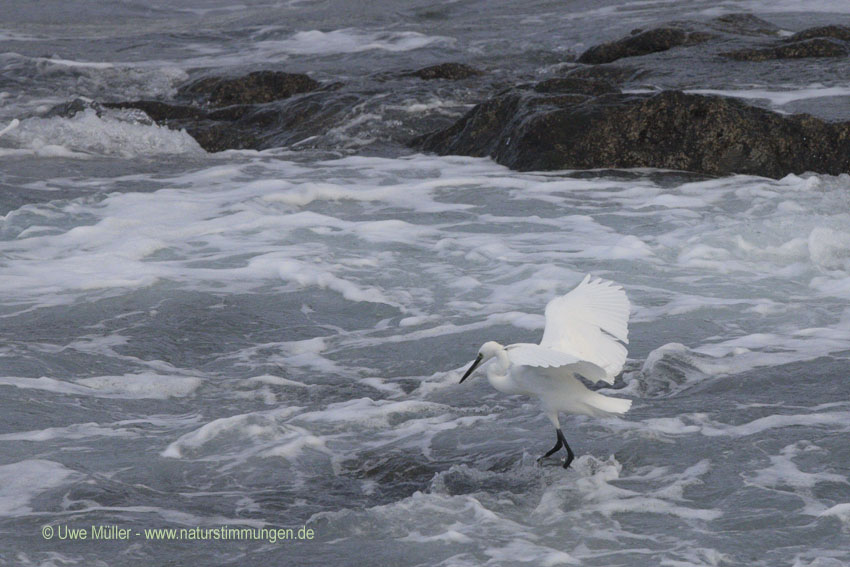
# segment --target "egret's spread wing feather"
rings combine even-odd
[[[540,346],[566,353],[590,362],[604,369],[606,374],[602,380],[612,384],[616,375],[621,371],[626,359],[627,349],[619,341],[628,342],[628,323],[630,304],[623,289],[610,281],[600,279],[592,280],[589,273],[577,287],[565,295],[551,300],[545,310],[546,325]]]
[[[506,348],[511,364],[518,366],[557,367],[575,363],[580,361],[580,359],[565,352],[552,349],[529,343],[521,343],[507,346]]]
[[[606,370],[589,361],[584,360],[565,352],[529,343],[518,343],[505,348],[512,366],[526,366],[548,368],[568,367],[569,372],[580,374],[591,381],[605,380],[607,376]]]

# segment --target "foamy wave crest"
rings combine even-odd
[[[39,459],[32,459],[0,466],[0,516],[17,516],[31,513],[33,509],[32,500],[47,491],[77,479],[83,475],[54,461]]]
[[[116,97],[128,100],[143,98],[168,98],[175,94],[176,86],[188,80],[188,74],[178,67],[166,64],[154,65],[149,63],[135,64],[127,64],[42,57],[31,57],[15,53],[0,54],[0,62],[5,74],[18,79],[41,82],[49,80],[55,91],[63,90],[94,98]]]
[[[182,459],[199,459],[232,460],[234,466],[250,458],[275,458],[294,461],[306,448],[326,452],[324,439],[313,434],[305,428],[285,423],[285,419],[300,408],[290,407],[276,410],[242,414],[216,419],[195,430],[183,435],[173,442],[160,454],[164,457]]]
[[[276,50],[281,53],[301,55],[321,55],[379,50],[395,52],[408,51],[430,46],[446,46],[454,43],[455,39],[442,36],[430,36],[416,32],[391,32],[387,31],[369,32],[350,28],[326,32],[317,30],[301,31],[284,40],[267,40],[258,42],[258,48]]]
[[[99,116],[94,110],[88,109],[69,118],[59,117],[43,118],[39,117],[22,120],[17,127],[6,132],[3,137],[2,142],[11,143],[12,147],[0,147],[0,155],[36,155],[46,157],[62,157],[115,156],[127,158],[180,154],[204,155],[204,151],[192,137],[183,130],[177,131],[142,120],[137,115],[114,113],[105,113]]]
[[[80,379],[73,382],[46,377],[34,378],[7,376],[0,377],[0,385],[8,385],[23,389],[42,390],[60,394],[111,398],[134,399],[165,399],[175,397],[184,397],[193,393],[201,384],[201,379],[196,377],[174,376],[167,376],[150,373],[126,374],[118,376],[97,376]]]

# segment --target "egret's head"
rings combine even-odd
[[[503,346],[494,341],[488,341],[481,346],[475,360],[461,379],[460,383],[467,379],[479,365],[487,361],[496,356],[498,352],[502,350]]]

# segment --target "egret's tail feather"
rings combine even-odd
[[[582,401],[588,408],[590,415],[601,417],[609,416],[617,414],[622,414],[628,411],[632,404],[632,400],[626,399],[609,397],[593,392],[594,395]]]

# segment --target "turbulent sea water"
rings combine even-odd
[[[7,565],[489,565],[720,565],[830,567],[850,564],[850,303],[850,177],[809,174],[773,180],[743,175],[712,179],[662,170],[516,173],[486,159],[421,155],[402,147],[404,116],[421,112],[460,116],[481,94],[461,87],[407,85],[366,98],[315,147],[206,154],[188,134],[117,115],[46,116],[48,108],[80,96],[103,100],[166,97],[199,69],[283,68],[356,85],[364,94],[387,73],[458,59],[480,67],[501,81],[543,77],[587,46],[672,19],[702,19],[746,9],[788,30],[850,20],[846,2],[690,1],[668,2],[245,2],[190,0],[172,5],[137,0],[25,2],[5,2],[0,30],[0,131],[0,189],[0,564]],[[570,469],[534,460],[552,445],[555,434],[533,400],[501,395],[480,378],[456,384],[483,341],[538,341],[547,300],[572,288],[588,272],[623,284],[633,304],[627,369],[607,393],[635,400],[623,418],[561,420],[578,457]],[[838,76],[832,85],[785,77],[780,85],[731,77],[726,85],[699,81],[698,74],[686,88],[732,92],[783,111],[807,102],[844,113],[850,82]],[[313,540],[164,540],[145,537],[144,529],[222,528],[311,528]],[[59,529],[116,526],[132,532],[127,539],[61,540]]]

